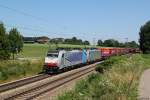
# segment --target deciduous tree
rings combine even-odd
[[[10,55],[10,47],[8,38],[8,34],[6,34],[6,31],[4,26],[3,23],[0,23],[0,59],[7,60],[5,59],[9,59]]]
[[[141,49],[143,53],[150,53],[150,21],[147,22],[147,23],[140,28],[140,32],[139,33],[140,37],[139,41],[140,45],[140,49]]]
[[[16,28],[12,28],[9,33],[9,38],[11,49],[10,48],[12,55],[13,53],[13,60],[14,58],[14,54],[16,54],[20,52],[22,50],[23,46],[23,42],[22,37]]]
[[[102,40],[98,40],[97,45],[99,46],[103,46],[103,41]]]

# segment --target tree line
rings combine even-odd
[[[102,41],[103,40],[98,40],[97,44],[98,46],[111,47],[127,47],[138,48],[138,44],[134,41],[128,42],[123,43],[118,41],[114,39],[109,39]]]
[[[0,60],[5,60],[10,58],[12,54],[14,60],[14,55],[18,53],[22,50],[23,46],[23,42],[22,37],[17,29],[18,28],[13,28],[9,30],[11,31],[7,32],[6,33],[6,28],[5,28],[3,23],[1,21],[0,24]]]
[[[80,45],[90,45],[90,42],[86,40],[84,41],[81,39],[75,38],[77,37],[68,38],[64,39],[66,38],[52,38],[50,39],[49,37],[45,36],[42,36],[38,37],[23,37],[23,39],[24,43],[36,43],[37,42],[38,44],[38,40],[41,39],[44,41],[44,40],[49,39],[49,43],[56,44],[67,44]]]
[[[50,39],[50,41],[48,42],[58,44],[60,43],[62,44],[66,44],[79,45],[90,45],[90,42],[86,40],[84,41],[81,39],[75,38],[77,37],[73,37],[71,38],[65,38],[67,39],[62,38],[58,38]]]
[[[42,37],[23,37],[23,40],[27,42],[24,43],[34,43],[38,41],[38,39],[44,39],[42,40],[47,39],[49,39],[49,41],[50,44],[57,44],[55,45],[60,44],[65,44],[80,45],[90,45],[90,42],[86,40],[85,41],[81,39],[76,38],[78,37],[66,38],[67,39],[61,38],[51,38],[50,40],[49,38],[45,36],[40,36]],[[123,43],[120,42],[114,39],[108,39],[104,41],[100,40],[97,41],[97,46],[112,47],[136,47],[134,48],[138,47],[138,44],[134,41]]]

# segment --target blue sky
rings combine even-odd
[[[11,26],[18,27],[19,30],[24,36],[38,36],[45,35],[51,38],[57,37],[61,37],[66,38],[75,36],[82,39],[91,41],[100,39],[104,40],[109,38],[113,38],[123,42],[125,41],[125,37],[129,39],[129,41],[133,40],[138,41],[139,35],[138,37],[139,29],[146,21],[150,20],[150,14],[149,10],[150,8],[149,3],[150,5],[150,0],[0,0],[0,21],[4,22],[4,23],[9,31],[10,27]],[[6,6],[10,8],[12,8],[30,15],[24,15],[6,8],[5,8],[1,6]],[[19,27],[22,27],[31,28],[35,30],[29,30],[20,28]]]

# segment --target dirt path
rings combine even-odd
[[[144,72],[141,77],[139,87],[139,99],[137,100],[150,100],[150,69],[149,69],[145,71]]]

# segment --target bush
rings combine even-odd
[[[123,61],[128,57],[124,56],[118,56],[116,57],[112,57],[107,59],[103,62],[97,65],[95,70],[100,73],[104,73],[105,70],[107,70],[111,69],[112,65],[119,64],[117,63],[122,63],[122,61]]]
[[[104,66],[100,65],[98,65],[95,69],[97,72],[102,73],[104,72]]]
[[[112,65],[116,62],[115,61],[114,59],[108,59],[106,60],[100,64],[98,64],[95,70],[100,73],[102,73],[106,70],[110,69],[111,65]]]

